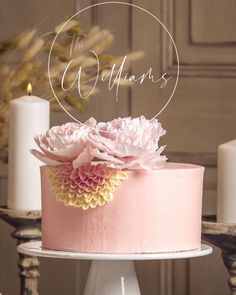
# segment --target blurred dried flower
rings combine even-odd
[[[23,49],[27,47],[35,35],[36,33],[36,29],[34,29],[28,32],[26,32],[21,35],[20,34],[18,46],[19,49]]]
[[[47,62],[48,54],[51,47],[51,42],[59,31],[62,38],[58,41],[54,43],[53,49],[51,53],[56,62],[51,68],[51,76],[58,94],[63,102],[69,107],[74,108],[80,112],[85,112],[91,97],[86,95],[91,95],[89,82],[94,81],[96,76],[109,71],[114,63],[118,64],[121,63],[124,57],[115,57],[105,53],[115,38],[110,31],[101,29],[97,26],[92,27],[88,32],[84,32],[78,19],[72,19],[63,27],[64,23],[55,27],[53,31],[47,33],[39,37],[38,34],[39,27],[27,31],[12,39],[0,41],[0,61],[2,65],[0,69],[0,149],[7,149],[8,145],[9,102],[13,99],[22,95],[28,82],[32,82],[35,94],[49,100],[53,111],[61,110],[56,100],[53,95],[48,81]],[[73,57],[73,61],[67,74],[67,83],[74,81],[76,73],[75,69],[83,66],[80,89],[82,94],[85,98],[79,101],[73,93],[64,92],[61,86],[61,77],[68,63]],[[139,52],[127,53],[127,64],[142,57],[143,53]],[[101,66],[98,74],[97,67],[97,59],[89,53],[91,50],[96,52]],[[120,86],[128,86],[133,84],[131,82],[121,79]],[[72,49],[71,41],[73,37],[75,40],[75,50]],[[97,87],[93,93],[93,95],[98,91]]]
[[[0,108],[0,147],[6,148],[8,145],[8,124],[9,110],[7,106],[8,105],[2,105],[1,103]]]

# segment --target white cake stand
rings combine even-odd
[[[107,254],[85,253],[57,251],[42,249],[41,242],[37,241],[38,242],[31,242],[22,244],[17,247],[18,252],[28,255],[33,256],[53,258],[73,259],[84,260],[92,260],[86,285],[84,295],[141,295],[134,267],[133,261],[138,260],[152,260],[175,259],[191,258],[205,256],[212,253],[212,247],[202,244],[201,249],[192,251],[166,253],[146,254]]]

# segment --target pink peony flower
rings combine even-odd
[[[89,151],[89,146],[88,148],[86,138],[91,126],[92,127],[96,127],[96,123],[95,119],[91,118],[83,125],[76,123],[67,123],[61,126],[57,126],[53,127],[45,134],[35,136],[35,141],[41,150],[42,152],[35,150],[31,150],[32,154],[46,164],[54,166],[59,165],[63,163],[72,162],[75,168],[84,164],[92,161],[93,157]]]
[[[46,134],[36,136],[35,140],[41,151],[33,150],[31,151],[35,156],[48,165],[57,166],[66,163],[72,163],[75,169],[83,165],[91,163],[94,158],[105,161],[108,166],[118,169],[144,169],[148,170],[161,168],[167,157],[160,155],[164,148],[163,146],[159,147],[159,138],[166,133],[159,122],[155,119],[149,120],[142,116],[138,118],[119,118],[106,123],[97,123],[95,119],[91,118],[83,125],[75,123],[67,123],[61,126],[52,127]]]
[[[87,136],[92,148],[90,146],[90,152],[95,157],[102,160],[107,161],[110,166],[122,169],[128,168],[133,169],[145,169],[147,170],[160,168],[166,160],[166,156],[161,156],[161,152],[165,149],[158,146],[160,137],[166,133],[159,122],[155,119],[151,120],[146,119],[143,115],[142,117],[131,119],[133,118],[119,118],[106,123],[99,123],[96,125],[96,129],[91,129]]]

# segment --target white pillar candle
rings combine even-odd
[[[9,157],[8,180],[8,207],[12,209],[23,210],[41,210],[41,196],[40,173],[39,167],[43,164],[30,153],[30,149],[35,148],[34,135],[46,132],[49,128],[50,107],[49,102],[41,98],[31,95],[31,85],[28,85],[28,95],[15,99],[10,104],[10,115],[9,138]]]
[[[236,223],[236,140],[234,140],[221,145],[218,148],[218,179],[217,200],[217,221],[219,222],[232,223]]]

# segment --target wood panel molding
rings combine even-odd
[[[162,21],[166,26],[176,43],[180,58],[180,76],[185,77],[213,77],[230,78],[236,77],[236,61],[235,57],[236,43],[235,39],[225,41],[219,40],[219,43],[215,40],[203,41],[195,38],[193,33],[196,28],[193,23],[193,15],[194,11],[193,6],[195,0],[184,0],[180,2],[173,0],[161,0]],[[176,75],[177,69],[177,64],[175,55],[172,44],[166,33],[162,29],[161,40],[161,64],[162,72],[166,72],[171,75]],[[224,17],[227,18],[227,12]]]
[[[197,153],[185,152],[171,152],[171,151],[167,153],[168,159],[173,162],[177,162],[192,163],[197,165],[201,165],[207,167],[216,167],[217,165],[217,154],[215,153],[205,153],[201,152]]]

